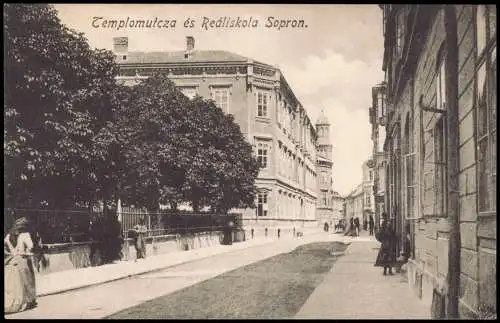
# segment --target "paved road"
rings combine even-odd
[[[299,239],[284,239],[278,242],[227,253],[181,265],[156,272],[133,277],[105,284],[60,294],[43,297],[38,299],[38,307],[32,310],[14,314],[6,317],[12,319],[17,318],[24,319],[28,318],[37,319],[75,319],[80,318],[91,319],[102,318],[122,310],[152,299],[165,295],[214,277],[226,272],[281,253],[291,251],[298,245],[316,241],[329,241],[338,240],[337,235],[327,234],[320,234]]]

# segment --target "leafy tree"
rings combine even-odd
[[[158,76],[146,80],[140,84],[132,87],[130,91],[129,104],[123,105],[115,126],[121,131],[123,140],[124,154],[127,165],[128,172],[124,179],[122,195],[124,202],[147,208],[153,211],[157,210],[160,202],[177,203],[183,200],[179,190],[184,180],[184,165],[188,164],[191,156],[185,155],[192,144],[188,130],[186,116],[189,101],[166,76]]]
[[[235,207],[253,207],[256,192],[254,183],[259,171],[259,165],[252,152],[252,147],[245,139],[238,124],[234,120],[233,116],[225,114],[212,100],[206,100],[200,97],[195,97],[191,103],[191,116],[195,121],[197,127],[192,131],[199,134],[196,137],[196,147],[195,162],[189,166],[187,180],[183,188],[185,196],[192,201],[193,206],[196,210],[200,205],[208,205],[215,211],[226,212]]]
[[[191,101],[184,96],[166,76],[161,74],[146,80],[133,88],[130,103],[121,114],[120,128],[128,134],[125,145],[126,152],[127,168],[134,173],[126,177],[134,180],[126,185],[126,195],[129,201],[153,210],[161,203],[171,205],[174,209],[179,202],[190,202],[196,212],[204,206],[210,206],[215,210],[224,212],[234,207],[242,207],[253,206],[255,195],[255,179],[258,173],[258,164],[252,154],[252,147],[245,139],[232,116],[226,114],[211,101],[197,97]]]
[[[11,205],[26,204],[37,206],[45,202],[55,207],[72,206],[76,202],[87,201],[95,197],[96,186],[103,186],[98,182],[110,174],[102,174],[96,161],[96,146],[105,134],[100,132],[113,115],[110,93],[114,90],[117,70],[112,53],[108,51],[91,49],[83,35],[61,24],[56,11],[49,4],[4,4],[5,71],[4,136],[5,170],[4,175],[6,203]],[[112,161],[101,156],[100,161]]]

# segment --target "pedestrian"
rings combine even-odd
[[[4,240],[4,247],[5,253],[4,264],[5,268],[4,277],[5,286],[4,293],[4,303],[5,313],[14,313],[19,312],[36,307],[36,288],[35,273],[33,263],[33,252],[34,244],[29,232],[27,219],[23,217],[17,220],[10,231],[6,236]]]
[[[267,239],[268,233],[268,229],[266,226],[265,231],[265,236]]]
[[[144,224],[144,220],[142,218],[139,223],[139,224],[134,227],[134,238],[133,236],[134,245],[136,252],[136,260],[146,258],[146,253],[145,234],[147,233],[147,229]]]
[[[373,236],[374,232],[374,226],[375,224],[373,216],[374,215],[370,215],[368,224],[369,230],[369,235],[372,236]]]
[[[367,231],[368,223],[367,219],[365,218],[363,222],[363,230],[366,231]]]
[[[371,235],[373,235],[373,230],[375,227],[375,220],[373,219],[373,215],[370,215],[370,220],[369,218],[368,223],[369,235],[373,236]]]
[[[254,239],[254,228],[251,228],[251,238]]]
[[[359,217],[357,217],[354,219],[355,235],[358,236],[359,236],[360,228],[360,224]]]
[[[281,231],[279,227],[277,230],[277,232],[278,240],[280,237],[280,233]]]
[[[395,264],[396,260],[396,235],[393,228],[391,223],[387,219],[382,222],[381,229],[375,236],[378,241],[382,243],[378,254],[376,259],[375,266],[384,268],[383,275],[393,275],[392,268]],[[383,216],[387,217],[384,212]]]

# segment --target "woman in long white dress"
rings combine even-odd
[[[4,248],[6,252],[6,256],[4,260],[5,274],[4,272],[5,292],[4,299],[5,313],[14,313],[26,310],[36,306],[36,286],[33,262],[33,242],[27,228],[27,220],[21,217],[16,223],[4,240]]]

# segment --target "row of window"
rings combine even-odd
[[[298,125],[296,121],[296,115],[292,110],[283,100],[279,100],[277,112],[278,125],[282,128],[285,134],[290,134],[295,140],[299,140]],[[273,98],[272,91],[256,89],[254,92],[256,99],[256,116],[260,118],[270,118],[270,113],[273,107],[272,102]],[[230,113],[230,87],[224,86],[211,86],[211,98],[215,101],[216,105],[222,109],[225,113]],[[304,142],[311,151],[314,144],[312,137],[308,132],[309,128],[304,126],[299,130],[305,133],[299,135]],[[191,99],[197,95],[197,87],[193,86],[181,86],[180,88],[183,94]]]
[[[303,175],[306,179],[306,186],[312,190],[315,186],[316,174],[311,169],[305,165],[304,161],[299,160],[295,155],[285,149],[285,146],[281,145],[278,150],[279,156],[279,163],[277,168],[278,174],[296,182],[301,186],[303,185]],[[261,168],[266,169],[270,167],[272,158],[272,141],[257,140],[256,147],[256,156]]]
[[[307,214],[314,214],[314,204],[305,200],[300,199],[285,192],[278,191],[276,198],[276,206],[275,210],[278,217],[283,218],[297,218],[305,216]],[[260,191],[257,195],[257,202],[256,215],[259,217],[265,217],[269,215],[269,202],[270,191]]]

